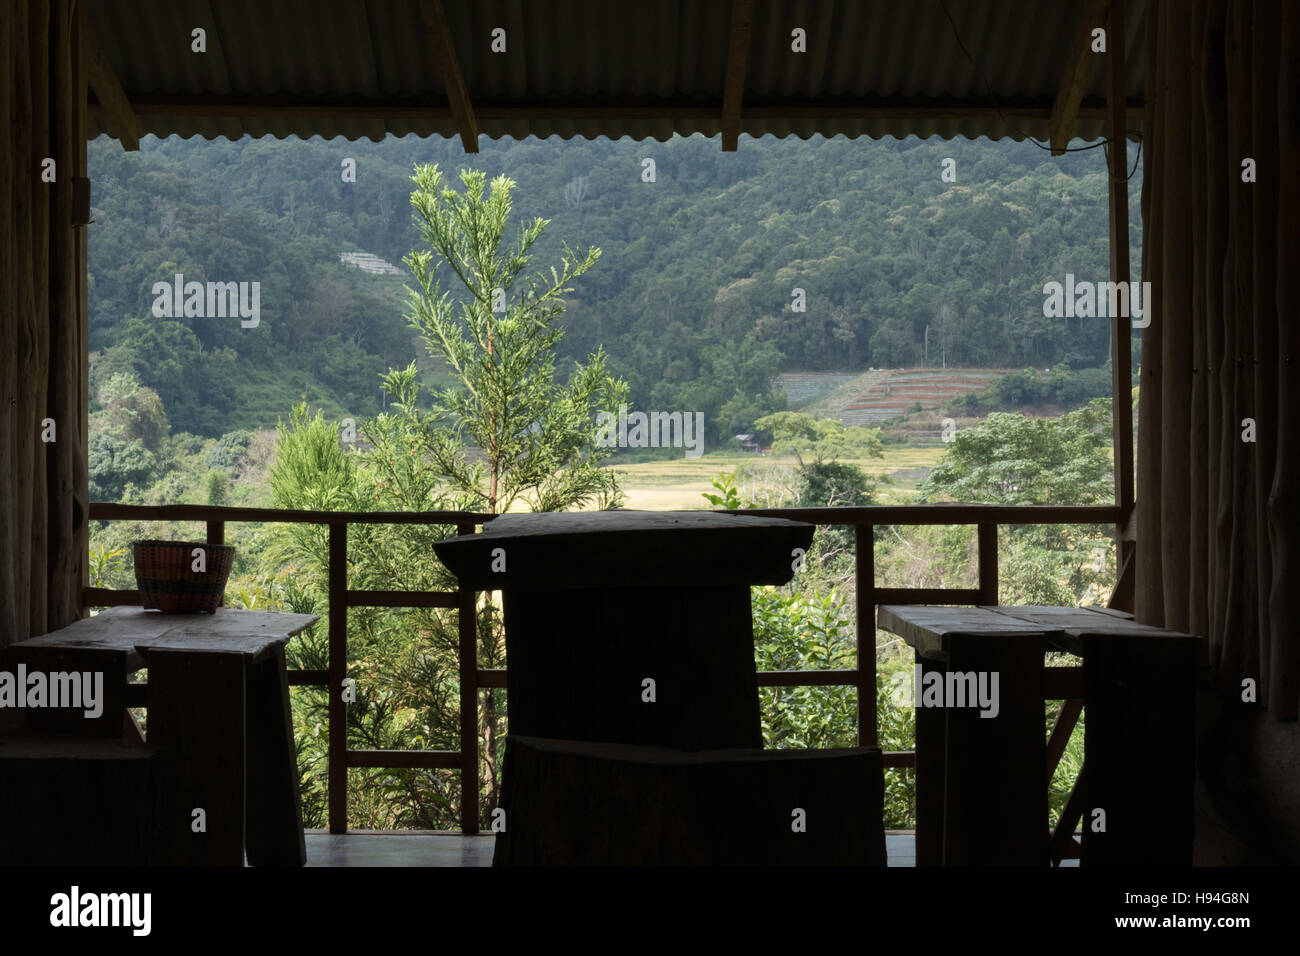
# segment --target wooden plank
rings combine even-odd
[[[1079,857],[1079,853],[1073,835],[1076,828],[1084,813],[1084,792],[1086,788],[1087,766],[1085,762],[1064,807],[1056,825],[1050,835],[1051,861],[1054,866],[1059,864],[1062,859]]]
[[[79,620],[64,628],[21,643],[25,647],[113,650],[125,653],[138,670],[140,663],[134,652],[141,646],[165,646],[193,651],[239,652],[257,658],[320,619],[311,615],[218,608],[212,615],[168,614],[135,607],[115,607],[90,618]]]
[[[740,114],[746,76],[752,14],[752,0],[732,0],[730,22],[728,55],[724,77],[724,84],[721,137],[723,151],[733,151],[737,150],[740,125]]]
[[[1115,525],[1119,519],[1119,509],[1113,505],[1064,506],[959,504],[940,503],[923,505],[889,505],[837,508],[828,507],[771,509],[748,509],[743,511],[699,512],[693,514],[742,514],[747,517],[766,517],[825,525],[873,524],[880,526],[978,524],[982,522],[1023,525],[1042,524],[1064,524]],[[454,525],[469,522],[480,524],[494,517],[485,513],[448,511],[410,512],[358,512],[210,506],[187,504],[163,505],[131,505],[99,502],[90,504],[91,520],[158,521],[206,521],[210,520],[326,524],[409,524]]]
[[[478,590],[545,589],[599,589],[612,586],[691,588],[786,583],[792,579],[795,551],[810,549],[814,530],[811,525],[787,520],[704,512],[601,512],[506,514],[486,523],[481,533],[461,536],[434,543],[435,553],[464,586]]]
[[[300,779],[294,742],[287,677],[283,647],[278,645],[274,653],[259,663],[248,665],[246,693],[247,719],[247,799],[246,840],[248,863],[252,866],[277,865],[305,865],[306,857],[300,798]]]
[[[123,725],[123,715],[127,705],[125,697],[129,665],[127,653],[113,649],[71,648],[36,646],[20,643],[9,647],[0,658],[4,668],[12,671],[22,664],[29,673],[37,671],[50,675],[58,673],[83,675],[79,681],[83,703],[88,692],[92,696],[96,694],[95,683],[99,683],[98,717],[87,717],[85,711],[93,707],[23,709],[17,712],[22,716],[27,727],[41,734],[99,737],[120,737]],[[85,687],[88,674],[92,685]]]
[[[1129,634],[1167,634],[1166,629],[1135,623],[1131,616],[1101,608],[1085,607],[1029,606],[998,606],[985,609],[1055,632],[1082,628],[1099,632],[1110,631]]]
[[[928,605],[970,605],[978,603],[984,593],[977,589],[943,588],[876,588],[874,594],[875,604]]]
[[[83,605],[91,607],[140,606],[141,602],[139,590],[133,589],[129,590],[92,587],[84,587],[81,591]]]
[[[946,706],[943,866],[998,865],[1048,865],[1049,839],[1044,825],[1048,814],[1045,768],[1042,642],[1014,634],[949,634],[947,674],[987,675],[990,692],[992,675],[999,675],[996,715],[978,706]],[[988,772],[995,755],[1006,755],[995,775]]]
[[[881,605],[878,610],[877,623],[880,628],[899,635],[921,655],[943,654],[946,650],[946,640],[949,635],[956,634],[1018,635],[1023,637],[1042,638],[1042,628],[1027,623],[1014,620],[987,608]]]
[[[78,243],[84,243],[85,229],[68,227],[73,221],[73,182],[86,176],[84,126],[86,95],[81,43],[83,5],[63,0],[53,4],[51,67],[55,106],[51,124],[52,155],[58,159],[58,180],[49,186],[53,200],[49,289],[49,378],[48,415],[57,422],[59,440],[46,447],[47,565],[48,599],[46,629],[57,629],[82,616],[80,588],[86,579],[87,543],[85,459],[87,444],[80,424],[88,406],[87,381],[81,375],[88,351],[80,311],[86,280],[78,253]]]
[[[149,743],[158,749],[167,781],[158,828],[163,862],[172,865],[209,865],[243,867],[246,796],[245,720],[246,660],[242,654],[194,654],[180,650],[153,648],[146,653],[152,691],[148,730]],[[204,810],[206,831],[195,832],[196,810]]]
[[[947,725],[946,714],[942,709],[921,707],[915,710],[916,833],[915,854],[917,867],[943,866],[944,803],[945,787],[945,762],[947,751]],[[943,675],[946,669],[943,663],[917,655],[917,663],[920,667],[923,681],[931,674]]]
[[[996,605],[998,601],[998,544],[997,535],[998,527],[996,523],[985,522],[978,525],[977,532],[979,592],[981,596],[978,604]]]
[[[1063,155],[1074,130],[1079,110],[1093,67],[1095,55],[1091,49],[1091,29],[1104,25],[1106,0],[1095,0],[1081,7],[1069,47],[1066,52],[1061,78],[1049,120],[1049,139],[1053,156]],[[1123,43],[1122,33],[1117,41]]]
[[[85,63],[88,80],[104,113],[108,117],[111,134],[118,138],[125,151],[137,151],[139,147],[140,125],[137,116],[95,34],[90,30],[85,30],[82,35],[85,52]]]
[[[325,669],[302,669],[289,671],[287,675],[290,686],[329,686],[329,671]]]
[[[1071,735],[1082,711],[1084,702],[1081,698],[1064,699],[1061,711],[1055,722],[1046,746],[1046,782],[1049,787],[1051,781],[1068,744]],[[1045,698],[1054,699],[1053,695],[1045,688]],[[1053,669],[1049,668],[1048,673]]]
[[[478,153],[478,129],[473,107],[469,97],[441,0],[420,0],[420,11],[431,46],[438,61],[452,114],[460,131],[463,147],[467,153]]]
[[[869,687],[860,671],[855,669],[816,670],[810,669],[784,671],[757,671],[757,686],[782,687],[805,686],[846,686]]]
[[[1055,524],[1116,524],[1119,513],[1117,506],[1101,505],[1077,506],[1016,506],[972,504],[935,503],[923,505],[892,505],[849,507],[827,507],[768,509],[749,509],[727,513],[780,518],[822,525],[843,525],[872,524],[878,526],[899,526],[952,525],[990,523],[1002,525]]]
[[[691,753],[652,747],[533,738],[511,733],[507,743],[507,761],[512,770],[503,798],[510,825],[497,839],[494,865],[886,865],[880,751],[870,748],[799,751],[746,749]],[[792,809],[803,809],[805,828],[797,831],[792,826]],[[727,806],[727,826],[717,826],[717,807]]]
[[[916,753],[913,749],[912,751],[886,751],[882,752],[882,756],[883,766],[887,768],[915,768],[917,764],[916,761]]]
[[[1088,770],[1084,807],[1082,865],[1151,866],[1187,867],[1192,863],[1194,764],[1195,752],[1195,654],[1199,640],[1186,635],[1142,636],[1090,633],[1082,637],[1086,688],[1085,746]],[[1095,831],[1092,818],[1097,809],[1105,811],[1105,831]]]
[[[467,522],[480,523],[492,516],[481,513],[450,511],[404,512],[379,512],[316,511],[288,509],[214,506],[186,504],[164,505],[131,505],[112,503],[91,503],[90,518],[96,520],[146,521],[235,521],[324,524],[409,524],[454,525]]]
[[[329,737],[328,812],[330,833],[346,833],[347,826],[347,709],[342,698],[347,671],[347,525],[333,523],[329,528],[328,598],[329,602],[329,648],[328,729]]]
[[[61,737],[6,736],[0,744],[0,858],[6,866],[124,867],[156,864],[155,835],[164,785],[154,748],[110,739],[81,739]]]
[[[387,607],[410,608],[420,607],[435,608],[453,608],[458,606],[458,592],[428,592],[385,590],[360,590],[354,589],[348,591],[346,596],[349,607]]]
[[[414,750],[370,750],[350,749],[347,755],[348,767],[397,769],[402,768],[441,769],[460,769],[462,765],[462,754],[458,751]],[[462,832],[467,832],[462,821]]]
[[[478,666],[477,596],[472,590],[461,590],[458,614],[459,717],[460,728],[461,812],[461,828],[464,833],[479,833],[479,809],[480,793],[478,716]],[[462,526],[458,529],[462,535],[473,532],[472,526]]]

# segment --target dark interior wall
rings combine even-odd
[[[0,6],[0,128],[6,131],[4,160],[0,165],[0,647],[61,626],[78,617],[87,553],[85,231],[72,225],[73,179],[85,175],[85,91],[76,0],[8,0]]]
[[[1300,183],[1300,104],[1297,100],[1300,7],[1275,0],[1160,0],[1149,11],[1143,278],[1153,281],[1152,324],[1144,331],[1137,488],[1139,557],[1136,602],[1138,618],[1205,636],[1206,663],[1199,711],[1198,862],[1212,863],[1300,861],[1300,637],[1293,606],[1300,575],[1300,447],[1294,437],[1300,417],[1300,328],[1290,280],[1300,274]]]

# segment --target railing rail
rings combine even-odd
[[[328,688],[328,817],[331,833],[347,832],[347,768],[450,769],[461,772],[461,830],[468,835],[479,832],[478,690],[506,687],[507,669],[482,669],[477,666],[477,591],[462,589],[441,592],[349,589],[347,579],[347,531],[351,524],[452,525],[459,534],[471,534],[492,515],[470,512],[336,512],[194,505],[137,505],[90,503],[91,520],[184,521],[205,522],[207,543],[223,544],[226,521],[328,525],[329,667],[325,670],[290,670],[289,685]],[[725,513],[784,518],[822,525],[854,527],[857,668],[834,670],[766,671],[757,673],[759,687],[854,686],[858,694],[858,738],[860,746],[877,746],[875,608],[881,604],[998,604],[997,532],[1000,525],[1057,524],[1115,525],[1119,534],[1119,506],[1029,506],[938,504],[733,510]],[[460,701],[459,751],[364,750],[348,748],[345,700],[348,608],[359,607],[437,607],[457,610]],[[874,537],[875,526],[974,525],[977,530],[977,588],[884,588],[875,586]],[[138,591],[86,586],[82,593],[83,607],[140,604]],[[885,767],[915,767],[915,751],[885,752]],[[128,705],[141,707],[147,700],[143,688],[129,692]]]

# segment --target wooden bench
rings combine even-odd
[[[162,805],[161,768],[156,749],[145,744],[95,737],[7,735],[0,740],[0,865],[125,866],[157,862],[157,827]]]
[[[507,829],[497,836],[494,865],[885,865],[881,754],[876,748],[773,751],[734,749],[691,753],[659,747],[536,738],[510,734],[506,744],[511,770],[502,798]]]
[[[881,606],[878,626],[903,637],[914,649],[923,681],[957,672],[999,672],[1001,704],[997,718],[984,718],[972,707],[916,708],[917,865],[1047,864],[1050,859],[1047,821],[1044,699],[1082,699],[1085,710],[1085,765],[1064,816],[1084,820],[1081,862],[1085,865],[1191,865],[1194,744],[1194,671],[1197,637],[1135,623],[1126,613],[1101,608]],[[1051,649],[1082,656],[1083,668],[1044,668],[1044,654]]]

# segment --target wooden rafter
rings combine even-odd
[[[85,63],[89,84],[99,102],[100,110],[107,115],[109,128],[127,151],[139,150],[139,119],[132,105],[93,32],[85,29],[83,35]]]
[[[460,131],[463,147],[467,153],[478,153],[478,130],[474,110],[470,100],[452,40],[441,0],[421,0],[420,9],[433,49],[438,58],[452,114]]]
[[[741,107],[747,70],[747,64],[752,16],[752,0],[732,0],[731,11],[730,37],[724,87],[722,122],[722,150],[735,151],[738,146]]]
[[[1103,22],[1106,14],[1107,0],[1094,0],[1082,8],[1075,29],[1071,45],[1067,52],[1064,68],[1049,122],[1049,138],[1053,155],[1062,155],[1074,130],[1085,90],[1090,77],[1095,56],[1091,50],[1091,31]],[[1108,42],[1123,44],[1124,37],[1109,37]]]

